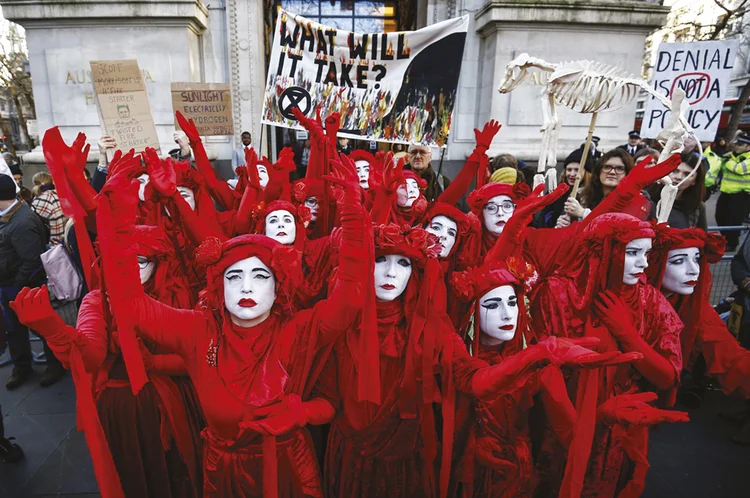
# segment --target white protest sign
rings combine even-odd
[[[726,98],[728,82],[734,64],[738,46],[738,40],[715,40],[709,41],[682,43],[662,43],[659,48],[655,64],[652,85],[658,91],[671,99],[672,89],[679,88],[685,91],[686,97],[691,106],[685,118],[695,131],[697,137],[700,141],[713,142],[718,128],[722,107]],[[655,138],[664,126],[670,113],[655,97],[650,97],[645,110],[640,135],[646,138]]]
[[[468,25],[468,16],[448,20],[414,31],[387,33],[355,33],[333,28],[280,9],[271,52],[262,116],[262,123],[302,130],[291,111],[295,106],[309,117],[315,117],[315,109],[320,109],[323,118],[337,112],[341,115],[339,136],[389,142],[414,143],[435,147],[445,145],[450,128]]]

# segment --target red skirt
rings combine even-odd
[[[203,457],[204,498],[224,498],[235,497],[263,497],[263,444],[241,444],[234,440],[223,439],[208,428],[201,433],[204,440]],[[277,452],[278,498],[306,497],[323,498],[319,470],[312,441],[307,430],[301,429],[279,437],[276,444]]]
[[[191,498],[198,495],[193,489],[187,468],[173,442],[168,449],[164,450],[160,428],[161,418],[156,390],[150,383],[145,385],[137,396],[133,395],[129,384],[125,380],[120,387],[107,387],[100,394],[96,403],[103,430],[106,436],[125,496],[129,498]]]

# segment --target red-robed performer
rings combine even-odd
[[[571,376],[568,382],[569,393],[576,402],[580,424],[588,426],[588,438],[581,434],[579,447],[574,444],[570,451],[576,458],[568,467],[560,496],[576,496],[582,489],[582,496],[615,497],[633,475],[627,489],[636,497],[644,484],[647,462],[637,456],[645,454],[647,446],[647,432],[640,431],[637,444],[626,438],[625,432],[597,424],[594,435],[593,418],[596,406],[617,395],[656,391],[666,400],[672,400],[678,384],[682,363],[679,338],[682,327],[680,319],[660,292],[645,282],[645,271],[655,232],[649,224],[626,214],[608,213],[597,217],[587,224],[580,236],[576,258],[541,284],[531,299],[531,325],[538,338],[548,334],[564,337],[599,337],[605,350],[615,349],[641,353],[644,357],[630,365],[607,369],[599,380],[594,370]],[[589,465],[584,484],[583,473]]]
[[[419,228],[378,225],[374,229],[376,259],[368,289],[371,293],[365,301],[362,327],[351,330],[337,341],[317,388],[320,395],[331,401],[338,411],[329,436],[324,477],[327,497],[377,496],[436,496],[447,491],[453,432],[455,388],[483,400],[504,392],[523,382],[535,365],[556,361],[576,361],[576,355],[585,354],[593,361],[599,361],[601,356],[569,343],[547,343],[530,347],[510,360],[493,367],[469,355],[442,309],[446,295],[437,257],[440,249],[433,236]],[[438,438],[433,411],[434,402],[442,403],[442,457],[438,457]],[[436,478],[440,466],[440,486]]]
[[[710,304],[708,300],[711,287],[711,276],[709,265],[720,261],[726,245],[725,239],[717,234],[707,233],[698,228],[678,229],[660,225],[656,228],[661,242],[653,255],[657,268],[661,270],[654,280],[681,318],[685,327],[680,335],[684,369],[691,372],[696,359],[702,354],[706,362],[706,374],[718,380],[724,394],[750,398],[750,352],[742,347]]]
[[[195,386],[209,426],[204,431],[204,496],[273,496],[277,492],[283,496],[322,496],[318,471],[311,442],[303,425],[328,422],[334,413],[325,400],[308,400],[308,393],[330,346],[337,336],[352,324],[361,306],[358,297],[365,268],[369,266],[363,245],[366,239],[357,178],[353,171],[341,170],[345,194],[341,199],[342,228],[339,266],[330,299],[320,302],[315,308],[290,315],[289,304],[301,278],[299,252],[263,235],[245,235],[223,242],[215,238],[204,241],[198,254],[207,267],[208,280],[199,311],[179,310],[157,302],[143,294],[134,278],[135,260],[117,239],[105,252],[110,256],[103,258],[106,277],[117,284],[110,287],[109,293],[124,302],[138,325],[139,335],[180,355]],[[112,220],[121,235],[133,228],[121,205],[130,200],[122,187],[109,191]],[[175,190],[167,168],[163,175],[152,172],[150,181],[160,183],[159,191]]]

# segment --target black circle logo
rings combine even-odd
[[[292,111],[296,108],[300,110],[305,116],[310,111],[311,105],[311,96],[309,92],[302,87],[292,86],[284,90],[280,96],[278,103],[280,112],[286,119],[295,120],[296,119]]]

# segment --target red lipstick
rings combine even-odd
[[[396,287],[392,284],[385,284],[380,286],[382,287],[380,288],[387,290],[395,290]]]
[[[245,308],[252,308],[256,306],[257,304],[253,299],[249,298],[242,298],[238,303],[239,306]]]
[[[684,282],[685,285],[692,286],[694,287],[695,286],[699,283],[698,282],[697,280],[692,280],[690,281]]]
[[[510,331],[508,330],[513,330],[514,326],[515,325],[508,324],[510,325],[505,325],[500,327],[501,330],[505,330]]]

